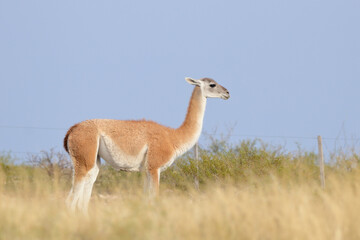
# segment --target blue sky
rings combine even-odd
[[[209,99],[204,122],[204,132],[227,133],[227,129],[233,127],[231,141],[236,142],[249,136],[278,136],[315,137],[319,135],[330,138],[360,138],[360,111],[359,107],[360,73],[360,1],[306,0],[297,1],[273,0],[237,1],[127,1],[56,1],[42,0],[32,1],[0,0],[0,79],[1,83],[0,106],[0,150],[17,153],[36,152],[53,148],[60,150],[66,129],[75,123],[91,118],[150,119],[171,127],[178,127],[184,118],[192,87],[184,81],[184,77],[211,77],[230,90],[231,97],[228,101]],[[291,150],[296,142],[309,149],[316,149],[316,140],[304,138],[268,138],[263,138],[266,142],[285,144]],[[329,149],[335,142],[329,139]],[[205,144],[206,138],[202,137],[201,142]]]

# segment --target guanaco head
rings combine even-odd
[[[184,79],[189,83],[200,87],[202,91],[202,94],[207,98],[221,98],[226,100],[230,98],[230,95],[228,90],[222,86],[212,79],[211,78],[193,79],[188,77]]]

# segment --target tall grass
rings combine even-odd
[[[326,166],[327,180],[326,190],[320,187],[315,153],[301,151],[294,153],[289,153],[280,148],[270,147],[257,141],[244,141],[235,146],[223,145],[201,150],[201,162],[195,161],[190,154],[178,160],[174,166],[163,172],[161,179],[161,196],[154,201],[149,202],[142,192],[142,174],[117,172],[104,165],[95,184],[88,217],[69,212],[65,207],[64,200],[70,187],[70,176],[55,168],[55,174],[49,174],[45,169],[33,166],[15,165],[0,158],[0,239],[196,239],[360,239],[360,231],[358,225],[360,218],[360,170],[357,165],[359,159],[357,154],[344,155],[335,162]],[[200,180],[200,190],[196,190],[194,186],[195,176]]]

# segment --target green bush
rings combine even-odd
[[[259,140],[244,140],[234,145],[230,145],[225,141],[213,140],[211,145],[205,149],[200,149],[200,159],[196,160],[192,151],[177,159],[173,165],[161,174],[161,188],[184,191],[195,187],[197,181],[201,187],[214,182],[220,183],[230,181],[237,184],[252,184],[256,182],[266,183],[271,178],[275,177],[281,181],[291,184],[299,182],[319,182],[319,170],[316,153],[300,150],[296,152],[287,152],[281,147],[270,146]],[[37,186],[41,186],[40,182],[46,182],[45,187],[51,190],[58,189],[67,191],[71,184],[71,172],[65,156],[51,151],[47,155],[45,151],[40,157],[33,157],[26,164],[16,165],[9,154],[0,155],[0,189],[11,191],[20,191],[28,185],[33,186],[33,191]],[[144,176],[140,173],[116,171],[107,164],[102,164],[100,172],[94,188],[95,193],[112,193],[116,191],[137,191],[143,188]],[[348,154],[343,153],[331,156],[337,161],[326,164],[326,174],[343,174],[358,169],[360,158],[355,152]],[[52,172],[48,171],[53,168]]]
[[[162,179],[163,183],[169,184],[173,187],[177,187],[185,189],[194,182],[194,179],[198,179],[200,184],[204,184],[215,181],[231,181],[240,183],[242,182],[246,183],[252,181],[253,178],[264,178],[265,181],[267,177],[275,176],[285,180],[296,180],[300,178],[304,178],[313,180],[318,177],[318,167],[316,164],[316,153],[300,152],[296,155],[289,153],[284,153],[281,147],[275,148],[262,143],[260,140],[244,140],[237,145],[232,147],[221,142],[221,146],[214,146],[217,142],[213,143],[208,149],[201,149],[199,161],[195,160],[190,153],[177,160],[173,166],[162,174]]]

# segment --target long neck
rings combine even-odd
[[[178,141],[179,151],[180,154],[190,149],[198,140],[200,136],[202,128],[206,105],[206,98],[202,94],[200,87],[196,86],[193,91],[188,108],[186,117],[184,121],[180,127],[176,129],[176,133]]]

